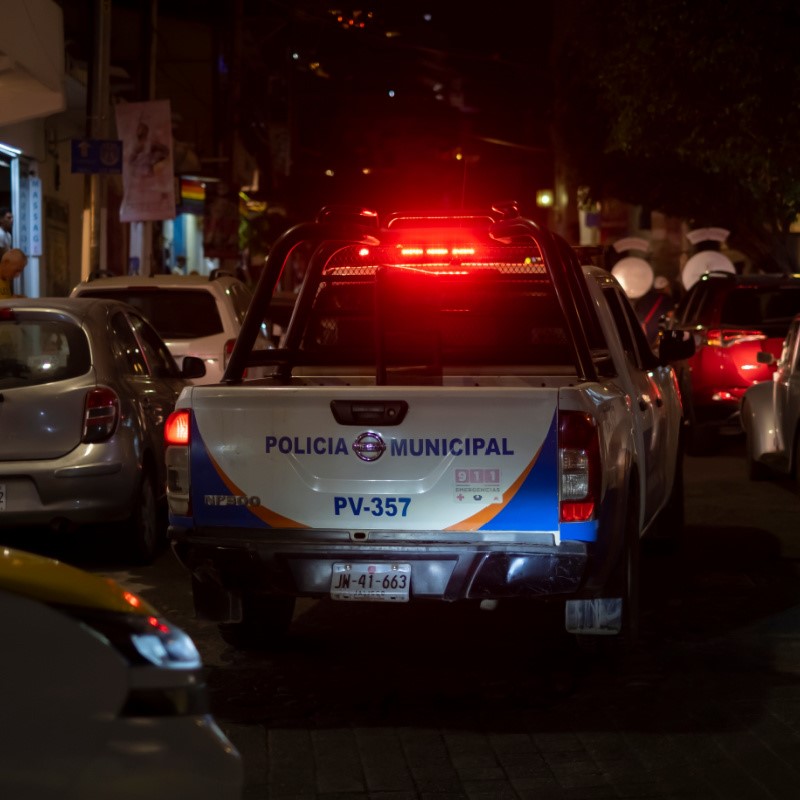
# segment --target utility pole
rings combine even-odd
[[[91,139],[107,139],[109,135],[109,82],[110,58],[111,0],[94,0],[95,17],[92,68],[87,124],[87,136]],[[85,177],[81,279],[86,281],[92,273],[107,269],[107,186],[105,174],[90,174]]]
[[[145,27],[145,60],[144,80],[142,81],[144,100],[151,101],[155,99],[156,91],[157,35],[158,13],[158,0],[150,0],[147,18],[142,21]],[[152,251],[153,223],[149,221],[130,222],[130,239],[129,254],[132,262],[139,263],[139,274],[145,276],[152,274]]]

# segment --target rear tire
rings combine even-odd
[[[638,508],[635,503],[633,508],[629,508],[625,524],[625,540],[620,558],[603,594],[610,597],[623,597],[621,631],[615,635],[589,635],[579,634],[575,637],[578,644],[584,651],[604,657],[619,657],[628,655],[635,649],[638,642],[640,622],[640,557],[641,545],[639,531]]]
[[[641,546],[638,517],[638,505],[629,510],[626,523],[624,555],[620,562],[615,580],[623,598],[622,629],[616,638],[618,649],[627,652],[633,650],[638,643],[640,624],[640,568]]]
[[[678,449],[671,493],[664,508],[660,512],[652,527],[652,535],[647,536],[649,540],[659,548],[664,547],[672,552],[679,550],[682,542],[685,519],[684,449],[682,442]]]
[[[752,481],[763,481],[768,480],[771,476],[771,472],[768,467],[755,459],[750,454],[749,448],[748,446],[746,458],[746,470],[748,479]]]
[[[124,548],[126,553],[135,564],[149,564],[154,560],[159,551],[164,539],[164,526],[160,514],[152,477],[148,470],[144,470],[141,477],[131,515],[125,524],[125,541]]]
[[[285,637],[291,622],[295,606],[295,598],[290,596],[256,595],[246,594],[242,596],[242,619],[238,622],[219,623],[218,627],[221,638],[229,645],[237,649],[247,650],[252,649],[267,649],[280,643]]]
[[[745,439],[745,450],[746,472],[748,479],[752,481],[761,481],[768,480],[771,476],[771,470],[764,464],[755,459],[753,455],[753,443],[752,432],[748,423],[743,424]],[[747,405],[742,411],[742,419],[747,421],[750,417]]]

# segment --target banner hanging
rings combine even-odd
[[[120,210],[120,221],[125,222],[151,221],[175,218],[176,208],[173,166],[171,120],[170,103],[167,99],[147,102],[117,104],[115,108],[118,137],[122,142],[123,161],[122,170],[123,194]]]

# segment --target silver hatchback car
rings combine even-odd
[[[187,358],[181,371],[157,332],[133,307],[117,301],[75,298],[12,299],[0,303],[0,527],[50,526],[60,530],[91,523],[112,523],[107,532],[117,538],[121,556],[142,563],[154,558],[164,537],[166,517],[163,504],[167,479],[163,453],[163,425],[187,379],[204,375],[205,367],[200,359]]]

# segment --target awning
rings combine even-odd
[[[0,0],[0,126],[46,116],[63,111],[66,106],[64,87],[64,47],[62,10],[54,0]]]

